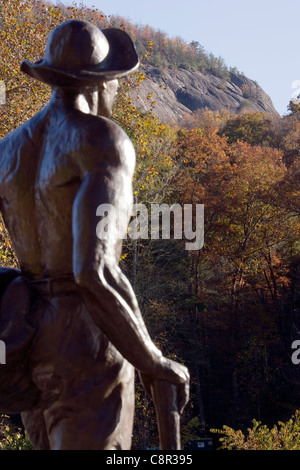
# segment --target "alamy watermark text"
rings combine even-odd
[[[6,346],[4,342],[5,341],[0,340],[0,364],[6,364]]]
[[[5,84],[3,80],[0,80],[0,105],[2,105],[6,104],[6,89]]]
[[[185,250],[199,250],[203,247],[204,241],[204,204],[184,204],[183,207],[179,204],[174,204],[170,206],[166,204],[158,204],[150,204],[150,208],[143,204],[134,204],[132,209],[131,218],[126,231],[127,223],[129,217],[122,207],[118,210],[112,204],[102,204],[98,206],[96,213],[100,218],[96,228],[96,234],[99,239],[105,239],[116,236],[120,239],[124,239],[128,237],[135,240],[139,238],[144,239],[183,239],[186,241],[185,246]]]

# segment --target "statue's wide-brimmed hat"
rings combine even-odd
[[[129,35],[121,29],[109,28],[101,30],[96,26],[88,22],[79,20],[70,20],[61,24],[52,30],[47,41],[44,58],[34,63],[24,59],[21,65],[21,70],[32,77],[52,86],[61,87],[90,87],[96,85],[99,81],[120,78],[128,75],[136,70],[139,65],[139,60],[133,43]]]

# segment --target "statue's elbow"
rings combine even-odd
[[[79,271],[74,273],[74,278],[77,285],[80,289],[83,289],[88,291],[90,290],[94,290],[95,286],[99,287],[99,276],[97,272],[93,270],[81,270]]]
[[[111,263],[106,262],[104,260],[97,266],[88,266],[84,265],[77,269],[73,269],[75,281],[78,287],[82,290],[88,292],[102,294],[106,297],[106,296],[111,284],[116,285],[116,274],[111,268]]]

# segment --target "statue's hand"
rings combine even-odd
[[[140,378],[145,389],[148,394],[153,398],[152,394],[152,390],[155,380],[161,380],[169,383],[175,385],[177,392],[177,409],[181,414],[189,400],[189,386],[190,376],[187,368],[181,364],[170,359],[163,357],[157,370],[157,374],[155,376],[151,376],[140,372]]]

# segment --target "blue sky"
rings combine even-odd
[[[149,25],[164,32],[169,38],[178,36],[186,42],[197,41],[204,46],[205,50],[223,58],[227,66],[235,67],[251,79],[256,80],[266,93],[270,96],[277,111],[282,115],[286,113],[288,104],[294,93],[300,93],[300,0],[250,0],[246,2],[241,0],[150,0],[146,1],[138,0],[78,0],[79,3],[99,9],[106,15],[121,15],[136,24]],[[63,4],[72,4],[72,1],[63,0]]]

